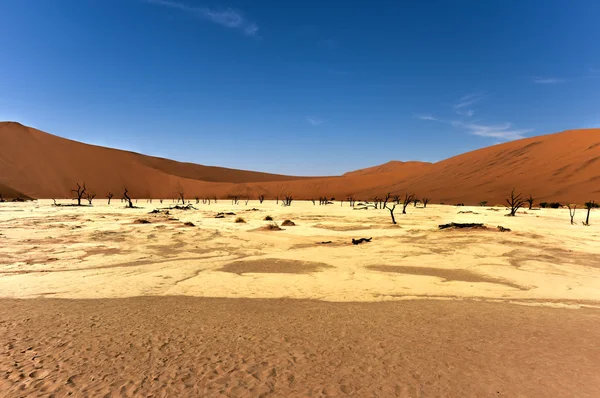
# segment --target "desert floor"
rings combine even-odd
[[[582,226],[585,210],[576,210],[576,225],[570,225],[568,209],[521,210],[516,217],[505,217],[505,208],[440,206],[408,207],[405,216],[397,207],[395,227],[387,210],[352,210],[347,203],[321,206],[299,201],[286,208],[271,201],[232,205],[230,201],[194,205],[198,210],[175,210],[148,215],[151,210],[174,204],[139,200],[137,209],[125,209],[119,200],[96,200],[94,207],[52,207],[50,201],[0,204],[0,390],[11,396],[59,395],[92,396],[219,396],[323,396],[600,396],[600,211],[591,211],[590,226]],[[438,230],[437,225],[452,222],[484,222],[486,229]],[[297,224],[278,231],[265,229],[268,214],[279,224],[288,218]],[[351,239],[374,238],[368,243],[353,246]],[[235,212],[222,218],[215,218],[216,212]],[[499,232],[498,225],[513,231]]]

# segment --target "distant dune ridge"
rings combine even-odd
[[[262,193],[268,198],[290,194],[296,199],[310,199],[325,196],[341,199],[351,195],[364,200],[389,193],[393,194],[414,193],[419,197],[429,197],[434,202],[475,204],[485,200],[491,205],[502,203],[512,188],[526,195],[531,194],[538,201],[557,201],[567,203],[581,203],[593,199],[600,200],[600,129],[569,130],[559,133],[523,139],[468,152],[436,163],[392,161],[384,164],[331,177],[296,177],[184,163],[130,152],[91,145],[62,138],[13,122],[0,122],[0,192],[4,197],[71,198],[76,182],[86,182],[89,191],[102,198],[111,191],[119,198],[125,186],[134,198],[175,198],[182,190],[188,199],[196,196],[225,198],[232,195],[254,199]]]

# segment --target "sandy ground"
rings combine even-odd
[[[51,207],[51,201],[0,204],[0,297],[0,390],[11,396],[65,396],[149,396],[328,396],[599,396],[600,387],[600,212],[592,212],[590,227],[581,225],[585,212],[577,211],[575,225],[570,225],[568,209],[520,211],[517,217],[505,217],[503,208],[428,205],[426,209],[410,206],[406,215],[397,210],[398,225],[392,226],[388,210],[353,210],[347,205],[314,206],[309,202],[295,202],[288,208],[271,202],[234,205],[224,200],[189,211],[149,214],[151,210],[172,205],[138,201],[139,209],[125,209],[118,200],[108,207],[104,199],[91,207]],[[484,222],[488,229],[439,231],[436,225],[451,222]],[[289,218],[297,224],[278,231],[264,229],[267,214],[279,224]],[[353,246],[351,239],[372,236],[372,242]],[[237,214],[214,219],[222,211]],[[497,225],[513,230],[499,233]]]
[[[379,301],[423,297],[443,298],[454,297],[497,299],[505,301],[554,303],[558,305],[594,304],[600,300],[600,211],[592,212],[590,226],[582,226],[584,211],[576,213],[577,225],[570,225],[567,209],[549,209],[522,211],[515,217],[506,217],[504,208],[439,206],[409,207],[406,215],[396,214],[398,225],[392,225],[388,210],[353,210],[347,205],[314,206],[311,202],[296,202],[290,207],[253,201],[235,206],[224,200],[212,205],[197,204],[198,211],[171,210],[169,214],[147,214],[161,204],[139,200],[140,209],[125,209],[118,200],[109,207],[104,199],[91,208],[51,207],[49,201],[24,204],[3,204],[0,208],[0,290],[3,297],[110,298],[152,295],[178,295],[241,298],[291,298],[336,301]],[[438,230],[437,225],[449,222],[484,222],[489,230]],[[261,230],[271,222],[263,220],[268,214],[279,224],[287,218],[297,224],[279,231]],[[361,237],[374,238],[370,243],[351,245],[351,239]],[[217,212],[235,212],[221,219],[213,218]],[[512,232],[498,232],[497,225],[511,228]],[[247,223],[234,223],[236,217],[242,217]],[[148,220],[147,224],[135,223],[141,219]]]
[[[332,303],[312,300],[218,299],[183,297],[144,297],[124,299],[75,300],[42,299],[0,302],[0,370],[0,389],[12,397],[55,395],[60,396],[145,396],[163,397],[264,396],[453,397],[597,397],[600,390],[600,328],[600,311],[591,309],[562,309],[464,301],[420,300],[378,303]]]

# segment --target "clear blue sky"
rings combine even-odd
[[[0,120],[14,120],[71,139],[204,164],[290,174],[330,175],[394,160],[440,160],[466,151],[512,139],[584,127],[600,127],[600,1],[507,0],[393,1],[125,0],[0,0]]]

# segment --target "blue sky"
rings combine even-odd
[[[87,0],[0,0],[0,49],[0,120],[13,120],[75,140],[204,164],[290,174],[330,175],[394,160],[436,161],[477,148],[522,137],[551,133],[573,128],[600,127],[600,1],[495,1],[313,1]]]

